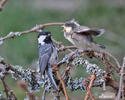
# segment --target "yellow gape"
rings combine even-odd
[[[73,30],[72,29],[71,27],[65,27],[65,25],[63,31],[69,33]]]

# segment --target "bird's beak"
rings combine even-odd
[[[65,28],[61,31],[65,32],[66,30],[66,26],[62,25],[61,27]]]

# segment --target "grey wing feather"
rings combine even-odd
[[[87,35],[91,35],[98,36],[102,35],[105,31],[104,29],[92,29],[85,26],[80,26],[75,29],[74,30],[75,33]]]
[[[39,71],[41,74],[42,76],[43,74],[44,73],[46,68],[48,64],[49,56],[46,54],[45,54],[39,57]]]
[[[39,46],[39,68],[42,75],[44,73],[46,68],[48,64],[48,62],[50,58],[52,52],[52,48],[51,45],[46,45],[42,46],[43,45]]]

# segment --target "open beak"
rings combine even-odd
[[[62,25],[61,27],[65,28],[61,31],[65,32],[66,30],[66,26]]]

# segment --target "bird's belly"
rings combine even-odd
[[[89,47],[89,43],[88,43],[84,40],[74,40],[75,46],[80,49],[85,49]]]
[[[80,35],[73,34],[71,35],[64,34],[65,38],[70,41],[73,45],[80,49],[85,49],[83,50],[90,48],[91,48],[91,43],[87,41],[86,37],[84,37]]]
[[[87,41],[85,36],[84,38],[83,36],[74,34],[72,37],[74,41],[75,46],[80,49],[88,49],[86,48],[90,47],[90,42]]]

